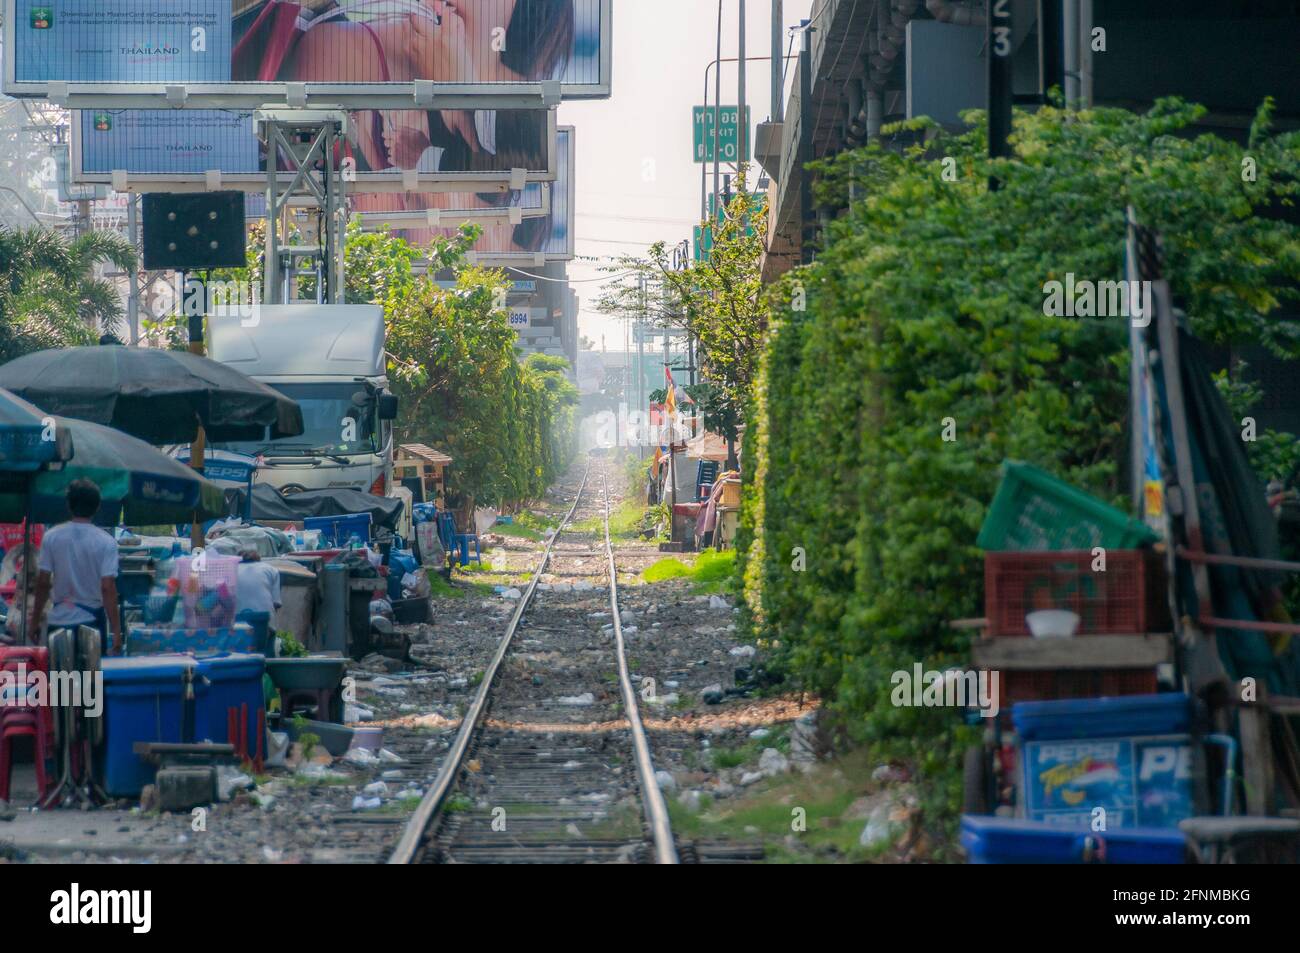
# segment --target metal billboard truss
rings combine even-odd
[[[268,159],[265,182],[267,221],[265,236],[263,301],[273,305],[296,299],[294,288],[295,279],[308,274],[316,277],[317,303],[342,304],[344,289],[344,231],[346,224],[346,205],[342,175],[335,161],[337,143],[347,135],[348,114],[343,110],[263,109],[253,116],[260,136],[267,145],[267,156],[287,156],[292,167],[285,173],[276,161]],[[291,209],[316,209],[315,243],[289,241],[288,219]],[[301,269],[298,263],[307,258],[313,263],[309,269]]]
[[[117,191],[162,191],[181,192],[235,190],[260,193],[265,189],[265,145],[260,146],[253,125],[253,111],[82,110],[71,113],[71,181],[80,184],[110,184]],[[528,141],[502,149],[501,163],[531,157],[538,168],[422,171],[423,153],[413,169],[390,168],[375,172],[357,168],[359,124],[379,122],[386,132],[415,128],[397,123],[397,116],[370,110],[348,111],[335,104],[314,109],[348,113],[351,133],[339,141],[338,150],[352,160],[342,162],[339,169],[350,192],[504,192],[531,184],[555,181],[558,173],[557,113],[549,109],[539,128],[526,133]],[[495,132],[512,114],[499,111],[477,111],[467,121]],[[425,137],[425,152],[436,152],[441,164],[450,150],[435,146]],[[147,141],[147,149],[129,138],[133,123]],[[151,121],[167,124],[168,129],[143,125]],[[100,137],[117,137],[107,143],[95,141]],[[272,104],[261,104],[264,109],[282,109]],[[519,121],[530,130],[535,123]],[[119,162],[135,168],[117,168]]]
[[[579,0],[544,7],[525,0],[480,0],[447,13],[417,0],[213,0],[188,0],[182,10],[171,0],[4,0],[3,92],[11,96],[45,99],[68,108],[257,108],[267,103],[296,107],[339,104],[350,109],[529,109],[553,107],[563,100],[605,98],[611,94],[612,0]]]

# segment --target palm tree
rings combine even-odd
[[[60,233],[42,226],[22,229],[0,228],[0,362],[39,349],[95,343],[101,332],[119,331],[124,311],[114,284],[96,275],[96,266],[103,261],[122,269],[135,268],[136,254],[131,244],[116,233],[92,230],[71,241]]]

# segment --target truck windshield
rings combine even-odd
[[[298,403],[302,411],[305,429],[303,434],[274,441],[266,439],[215,444],[216,448],[253,455],[259,454],[295,456],[313,453],[351,455],[377,452],[375,437],[376,406],[374,396],[369,396],[360,408],[352,403],[354,395],[365,392],[365,386],[356,382],[269,384]]]

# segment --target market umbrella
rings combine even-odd
[[[0,366],[0,386],[49,413],[106,425],[156,445],[192,442],[201,423],[208,440],[219,442],[261,439],[270,428],[270,440],[303,434],[304,427],[299,405],[279,392],[223,364],[186,352],[149,348],[108,345],[46,350],[25,355]]]
[[[7,391],[0,390],[0,472],[34,472],[50,462],[67,460],[71,457],[73,448],[69,431],[53,426],[53,419],[44,411]]]
[[[199,519],[220,517],[225,511],[223,490],[185,465],[169,457],[148,444],[122,432],[95,423],[63,417],[52,418],[59,441],[70,442],[72,458],[63,463],[53,462],[35,473],[6,471],[0,466],[0,522],[20,522],[28,514],[34,523],[56,523],[69,519],[64,493],[73,480],[89,479],[99,487],[104,502],[94,521],[101,525],[188,522],[197,514]]]

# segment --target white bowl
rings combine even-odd
[[[1072,611],[1052,609],[1028,613],[1025,618],[1031,633],[1035,638],[1072,638],[1080,625],[1080,617]]]

